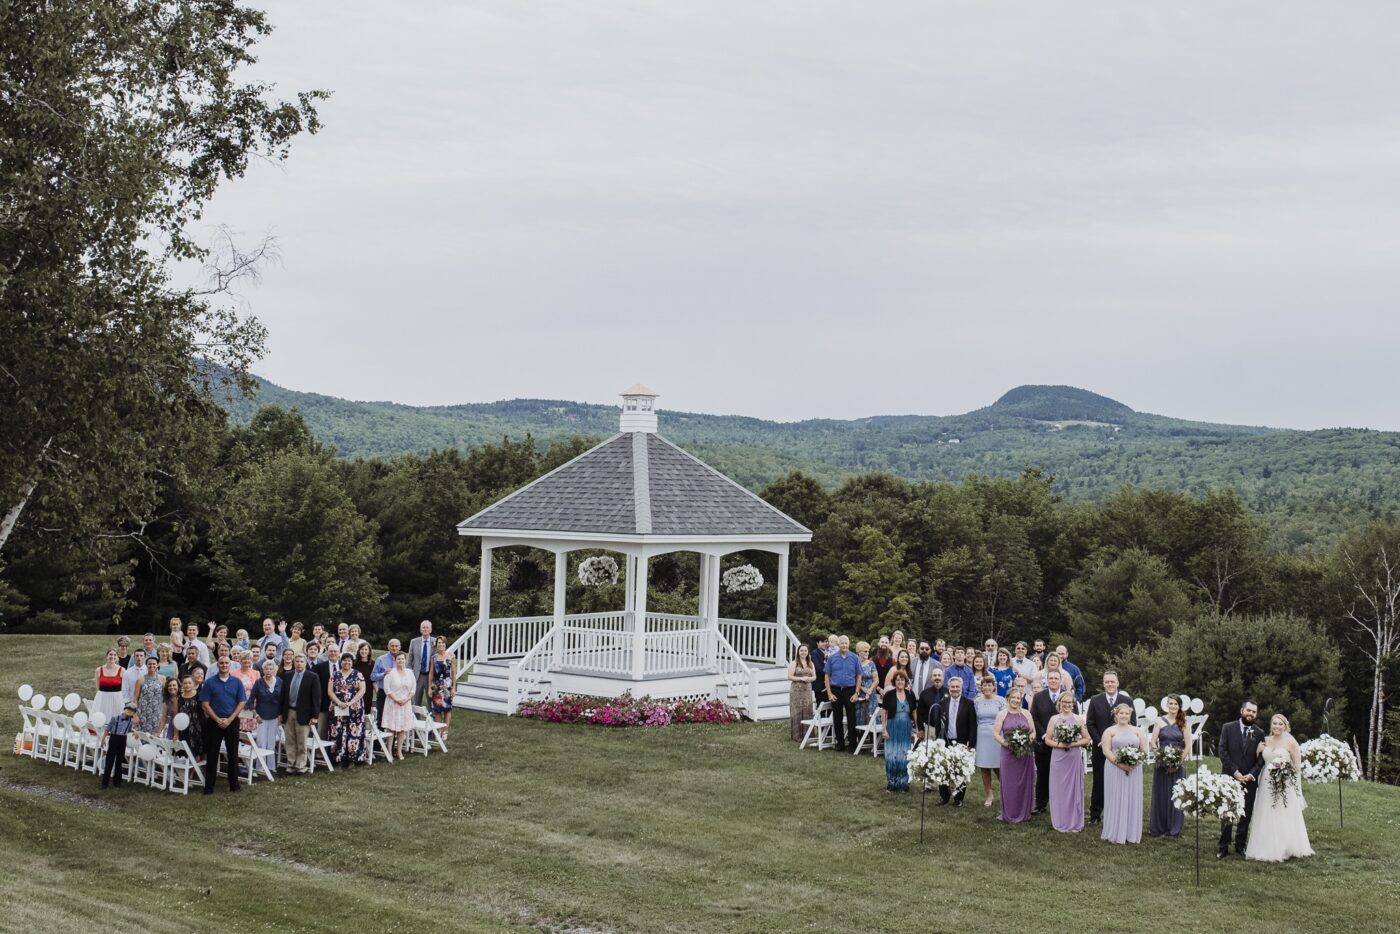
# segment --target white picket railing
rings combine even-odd
[[[565,625],[578,629],[620,632],[627,630],[629,614],[623,611],[580,614],[571,614],[564,617]]]
[[[457,677],[459,681],[466,679],[469,670],[477,658],[477,650],[479,635],[483,622],[478,621],[460,635],[448,648],[448,654],[456,659],[456,665]]]
[[[777,623],[773,622],[730,619],[720,618],[718,622],[720,631],[743,659],[770,664],[777,664],[779,659],[779,633]]]
[[[653,632],[644,633],[644,673],[648,675],[689,673],[706,670],[706,650],[709,631],[703,628]]]
[[[571,621],[563,627],[561,635],[563,642],[561,654],[561,663],[563,667],[572,671],[613,675],[627,677],[631,676],[631,667],[633,639],[632,634],[619,630],[574,625]]]
[[[735,650],[723,633],[713,634],[716,644],[716,671],[729,689],[744,707],[748,715],[751,719],[756,715],[758,682],[756,673]]]
[[[694,629],[703,627],[703,621],[697,616],[648,612],[646,616],[646,632],[651,633]]]
[[[511,666],[508,679],[507,714],[514,714],[521,703],[549,670],[552,659],[553,637],[555,632],[551,629],[516,663]]]
[[[485,659],[522,658],[535,647],[553,626],[553,616],[535,616],[533,617],[492,619],[486,622]]]

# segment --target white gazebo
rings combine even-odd
[[[719,698],[753,719],[787,718],[786,666],[798,641],[787,626],[789,545],[811,540],[810,531],[744,488],[657,434],[656,392],[637,384],[624,392],[619,433],[459,524],[459,534],[482,538],[479,620],[452,644],[462,674],[455,697],[458,707],[510,714],[527,698],[572,693],[614,697],[625,691],[657,698]],[[524,618],[491,617],[491,571],[494,550],[524,545],[554,553],[552,615]],[[777,555],[776,612],[773,622],[719,617],[722,557],[751,549]],[[603,549],[621,556],[626,605],[613,612],[569,614],[565,605],[569,553],[584,549]],[[649,612],[646,602],[650,559],[683,550],[699,554],[699,614],[692,616]]]

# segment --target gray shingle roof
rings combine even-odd
[[[701,536],[720,537],[778,536],[806,540],[810,534],[807,529],[744,488],[660,436],[649,432],[633,432],[614,436],[459,524],[461,532],[502,530],[545,531],[607,535]]]

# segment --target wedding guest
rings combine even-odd
[[[1070,661],[1067,647],[1059,644],[1056,648],[1056,653],[1059,657],[1062,669],[1070,675],[1077,702],[1082,703],[1087,689],[1086,682],[1080,669]]]
[[[1179,836],[1184,828],[1185,816],[1171,801],[1172,789],[1185,775],[1185,769],[1180,765],[1168,767],[1159,762],[1154,768],[1148,832],[1150,836]],[[1165,699],[1165,716],[1159,716],[1153,724],[1150,737],[1150,748],[1159,751],[1167,746],[1180,750],[1183,765],[1192,739],[1179,694],[1171,694]]]
[[[203,644],[197,641],[191,642],[187,641],[180,659],[180,669],[178,673],[181,680],[190,676],[195,669],[206,670],[207,666],[202,663],[198,650]]]
[[[105,726],[103,740],[105,751],[100,786],[105,789],[111,784],[118,789],[122,786],[123,775],[126,765],[126,753],[127,737],[135,726],[136,709],[134,704],[126,703],[120,714],[109,719]]]
[[[1119,690],[1119,680],[1116,672],[1109,670],[1102,675],[1103,692],[1090,699],[1086,716],[1086,723],[1092,743],[1091,752],[1091,763],[1093,774],[1093,785],[1089,816],[1089,823],[1094,824],[1099,822],[1104,808],[1105,757],[1102,742],[1103,735],[1114,723],[1114,711],[1119,704],[1126,703],[1131,711],[1133,698],[1127,692]]]
[[[853,697],[856,714],[856,721],[858,728],[874,721],[879,715],[881,695],[877,689],[879,683],[877,670],[870,651],[870,643],[861,640],[854,646],[861,666],[861,687]]]
[[[913,717],[915,704],[912,694],[908,691],[909,677],[905,671],[897,669],[893,674],[890,688],[882,700],[882,733],[887,783],[887,791],[909,791],[908,754],[911,746]],[[901,652],[906,658],[909,653]]]
[[[240,658],[240,667],[234,676],[244,685],[245,695],[250,701],[253,687],[261,676],[261,672],[253,666],[252,651],[250,647],[242,652]],[[256,721],[250,702],[241,713],[238,727],[241,732],[252,733],[256,728]]]
[[[895,665],[886,676],[883,683],[886,691],[893,688],[893,678],[895,673],[902,672],[908,682],[912,683],[911,656],[907,650],[901,649],[896,655]]]
[[[890,652],[893,657],[897,658],[900,651],[905,649],[905,636],[903,632],[899,630],[895,630],[891,635],[889,640]],[[910,650],[911,658],[914,653]]]
[[[1023,707],[1024,691],[1020,686],[1011,689],[1004,701],[1007,706],[997,716],[992,734],[995,743],[1000,746],[999,778],[1001,803],[1000,821],[1008,823],[1024,822],[1032,816],[1036,778],[1033,751],[1034,732],[1032,719]],[[1025,731],[1028,744],[1024,755],[1016,756],[1006,738],[1017,729]]]
[[[296,653],[293,649],[289,647],[282,654],[281,662],[278,667],[278,674],[279,678],[288,677],[294,669],[294,660]]]
[[[173,739],[185,741],[193,758],[203,761],[204,756],[204,748],[202,722],[203,718],[198,697],[198,687],[194,677],[187,676],[180,681],[181,690],[178,713],[184,713],[188,719],[188,725],[182,730],[176,729]]]
[[[158,731],[161,720],[165,679],[158,674],[158,663],[156,657],[146,658],[145,675],[134,685],[133,698],[137,711],[137,726],[143,733],[154,733]]]
[[[940,638],[935,640],[934,641],[931,654],[935,659],[940,659],[947,649],[946,640]]]
[[[1035,681],[1039,668],[1035,661],[1028,657],[1028,647],[1024,641],[1018,641],[1014,647],[1014,655],[1009,663],[1019,676],[1024,677],[1029,684]]]
[[[358,640],[351,639],[349,624],[341,622],[336,626],[335,644],[342,658],[349,657],[353,663],[355,646]]]
[[[860,660],[850,652],[849,637],[841,636],[838,641],[838,651],[827,659],[825,675],[825,686],[827,699],[832,702],[833,730],[836,752],[843,752],[856,747],[855,703],[853,698],[861,690],[862,680]]]
[[[372,655],[372,650],[370,644],[367,640],[357,640],[355,649],[353,667],[365,681],[366,687],[365,705],[367,712],[376,709],[375,688],[376,686],[372,679],[375,664]]]
[[[283,650],[289,647],[289,641],[283,633],[277,631],[274,621],[270,618],[265,618],[262,622],[262,633],[258,643],[265,658],[279,659]]]
[[[964,697],[960,677],[954,676],[948,680],[948,697],[939,714],[938,736],[950,744],[959,744],[973,749],[975,753],[978,742],[978,732],[976,716],[971,702]],[[950,787],[943,784],[940,788],[940,805],[947,805],[951,796],[955,807],[962,807],[966,786],[958,790],[956,795],[950,795]]]
[[[997,658],[998,644],[995,639],[989,638],[984,643],[982,655],[987,668],[989,669],[995,666]]]
[[[199,697],[204,715],[204,745],[207,758],[204,794],[213,794],[221,751],[227,758],[227,773],[230,791],[238,791],[239,717],[247,701],[247,695],[242,681],[230,674],[228,654],[222,653],[218,657],[216,675],[206,680],[201,687]]]
[[[157,658],[155,637],[153,633],[148,632],[143,635],[141,650],[143,654],[143,661]]]
[[[292,622],[291,629],[291,635],[288,641],[288,647],[293,651],[293,657],[297,654],[304,654],[307,641],[303,636],[304,628],[303,622]]]
[[[284,680],[279,706],[279,717],[282,722],[286,757],[289,771],[300,775],[309,771],[308,744],[310,726],[321,714],[325,694],[317,673],[309,670],[306,655],[299,654],[293,657],[293,673]]]
[[[168,679],[178,677],[178,667],[173,658],[171,648],[168,644],[162,643],[157,648],[157,672],[164,678]]]
[[[932,657],[932,649],[929,643],[922,640],[917,647],[917,653],[912,662],[911,669],[911,680],[910,689],[917,700],[922,693],[930,684],[933,671],[939,668],[937,661]]]
[[[420,635],[410,641],[408,666],[417,677],[413,702],[416,705],[424,705],[429,692],[429,683],[431,679],[431,664],[434,651],[434,642],[432,636],[432,622],[424,619],[419,625]]]
[[[887,638],[881,637],[878,641],[873,654],[875,677],[873,688],[874,692],[882,698],[890,671],[894,669],[896,662]]]
[[[1061,662],[1058,655],[1052,652],[1046,656],[1044,667],[1038,670],[1036,677],[1032,682],[1038,690],[1044,690],[1048,685],[1048,672],[1052,670],[1059,671],[1061,675],[1061,686],[1063,690],[1073,691],[1073,685],[1072,680],[1067,673],[1061,667]]]
[[[825,665],[828,656],[826,650],[828,643],[826,635],[818,635],[815,650],[811,652],[816,679],[813,685],[814,700],[817,705],[825,700],[824,690],[825,680]]]
[[[980,687],[984,678],[992,676],[986,660],[981,651],[968,651],[967,656],[974,680],[980,694]],[[994,686],[996,680],[993,678]]]
[[[1050,771],[1053,758],[1053,747],[1044,741],[1052,720],[1058,715],[1060,697],[1068,697],[1073,710],[1073,695],[1061,689],[1061,672],[1057,669],[1049,673],[1049,688],[1034,693],[1031,703],[1031,712],[1036,739],[1035,756],[1037,777],[1033,815],[1046,811],[1050,798]],[[1089,742],[1086,733],[1085,746]]]
[[[1044,667],[1047,660],[1046,642],[1042,639],[1035,639],[1033,645],[1033,649],[1029,656],[1039,669]]]
[[[448,654],[448,644],[445,636],[437,636],[435,643],[435,653],[432,670],[432,680],[429,708],[434,720],[444,725],[443,738],[447,738],[452,716],[457,675],[457,665],[456,658]]]
[[[1075,703],[1072,692],[1067,690],[1058,692],[1056,703],[1056,714],[1048,721],[1047,728],[1041,738],[1051,750],[1049,804],[1052,826],[1056,831],[1074,833],[1082,831],[1084,824],[1083,778],[1083,749],[1091,742],[1083,718],[1074,713]],[[1079,737],[1068,745],[1060,743],[1054,736],[1056,728],[1062,725],[1079,726]]]
[[[1263,760],[1259,751],[1263,736],[1255,724],[1258,708],[1253,699],[1246,699],[1240,709],[1240,718],[1221,727],[1217,750],[1220,760],[1222,775],[1233,777],[1244,788],[1245,800],[1244,814],[1235,828],[1236,853],[1245,857],[1250,824],[1253,814],[1259,776],[1263,767]],[[1222,821],[1216,858],[1227,856],[1232,824]]]
[[[134,700],[137,684],[144,679],[146,672],[146,658],[144,650],[138,649],[132,653],[132,664],[123,672],[122,693],[122,703],[130,702]]]
[[[276,767],[276,750],[280,726],[282,690],[283,686],[277,676],[277,664],[269,660],[263,663],[262,676],[255,681],[251,691],[249,704],[254,714],[254,740],[256,748],[270,750],[272,759],[269,767]]]
[[[240,628],[236,632],[235,637],[233,641],[232,648],[237,650],[240,654],[247,651],[251,648],[252,643],[249,632],[245,629]]]
[[[316,674],[322,690],[321,708],[317,716],[317,728],[319,737],[327,741],[329,736],[331,697],[331,684],[333,675],[340,667],[338,648],[332,642],[325,648],[324,657],[314,660],[308,654],[308,668]]]
[[[812,662],[810,649],[804,644],[799,644],[796,656],[789,666],[787,674],[790,685],[789,699],[790,721],[790,730],[793,741],[799,742],[803,739],[805,728],[802,721],[813,718],[813,696],[812,685],[815,681],[815,669]]]
[[[1102,839],[1114,843],[1140,843],[1142,835],[1143,798],[1142,765],[1128,765],[1117,762],[1116,755],[1123,748],[1136,746],[1145,756],[1148,751],[1147,735],[1133,723],[1133,709],[1130,703],[1120,702],[1113,709],[1113,725],[1105,729],[1099,746],[1107,760],[1104,777]]]
[[[839,645],[840,635],[836,633],[830,633],[827,638],[827,646],[824,652],[829,660],[839,649]]]
[[[122,664],[119,649],[109,649],[106,654],[104,663],[95,669],[96,692],[93,704],[93,714],[100,722],[105,723],[116,717],[121,716],[124,705],[123,692],[124,674],[126,669]]]
[[[162,688],[162,706],[158,734],[162,737],[168,739],[175,739],[174,717],[179,713],[180,705],[181,682],[178,678],[172,676],[164,680]]]
[[[952,664],[945,668],[943,679],[951,692],[952,681],[956,677],[962,687],[964,698],[970,700],[979,689],[978,685],[973,680],[974,676],[971,668],[965,664],[965,653],[963,648],[955,647],[952,651]]]
[[[400,651],[394,655],[394,666],[386,675],[383,682],[383,694],[386,700],[381,727],[392,736],[391,755],[403,761],[403,742],[414,724],[411,701],[416,679],[406,665],[407,655]],[[808,685],[806,704],[811,708],[811,691]],[[804,645],[799,648],[799,654],[808,648]]]
[[[401,643],[399,639],[395,638],[388,641],[388,651],[377,659],[370,674],[370,680],[375,699],[375,712],[376,722],[382,723],[382,715],[385,704],[385,698],[383,690],[383,680],[395,666],[396,657],[401,651]]]
[[[118,666],[124,670],[129,669],[132,665],[134,661],[130,653],[130,638],[122,634],[117,640],[115,652],[117,659]],[[120,709],[112,716],[121,716],[121,710]]]
[[[330,735],[333,762],[338,766],[361,765],[366,755],[364,704],[365,684],[363,678],[353,669],[354,658],[350,655],[340,655],[338,669],[333,673],[331,690],[332,700]]]
[[[1010,653],[1004,648],[999,648],[996,653],[995,663],[989,671],[996,683],[996,690],[999,696],[1006,697],[1018,675],[1016,670],[1011,663]]]
[[[971,701],[977,722],[976,764],[980,773],[984,792],[984,807],[991,807],[993,800],[993,779],[1001,763],[1000,748],[994,734],[995,725],[1007,704],[1005,699],[997,695],[995,681],[991,675],[985,675],[980,683],[980,693]]]

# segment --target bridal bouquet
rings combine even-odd
[[[1032,749],[1032,737],[1030,731],[1023,727],[1017,727],[1005,735],[1004,739],[1010,752],[1017,758],[1022,758],[1031,753]]]
[[[1055,742],[1067,747],[1077,743],[1082,737],[1081,727],[1076,723],[1060,723],[1054,728],[1053,735]]]
[[[959,793],[966,785],[975,770],[975,757],[972,750],[959,744],[947,744],[942,738],[917,745],[909,754],[907,766],[911,782],[922,782],[925,789],[931,786],[948,786],[954,794]]]
[[[1163,745],[1157,749],[1154,758],[1157,764],[1171,771],[1181,768],[1184,756],[1184,748],[1173,745]]]
[[[1115,760],[1118,764],[1133,767],[1141,766],[1146,759],[1146,756],[1140,748],[1136,746],[1128,746],[1117,750],[1115,754]]]
[[[1244,813],[1245,797],[1243,786],[1230,777],[1214,773],[1205,765],[1201,763],[1194,774],[1174,784],[1171,798],[1173,805],[1187,815],[1218,819],[1232,823],[1241,819]]]
[[[1297,772],[1289,756],[1283,753],[1278,753],[1269,763],[1266,768],[1265,773],[1271,793],[1272,805],[1276,807],[1282,803],[1286,804],[1288,794],[1291,789],[1295,787]]]
[[[1316,738],[1303,743],[1300,747],[1303,780],[1313,784],[1334,782],[1342,778],[1352,781],[1359,781],[1361,776],[1360,763],[1354,751],[1345,743],[1324,733]]]

